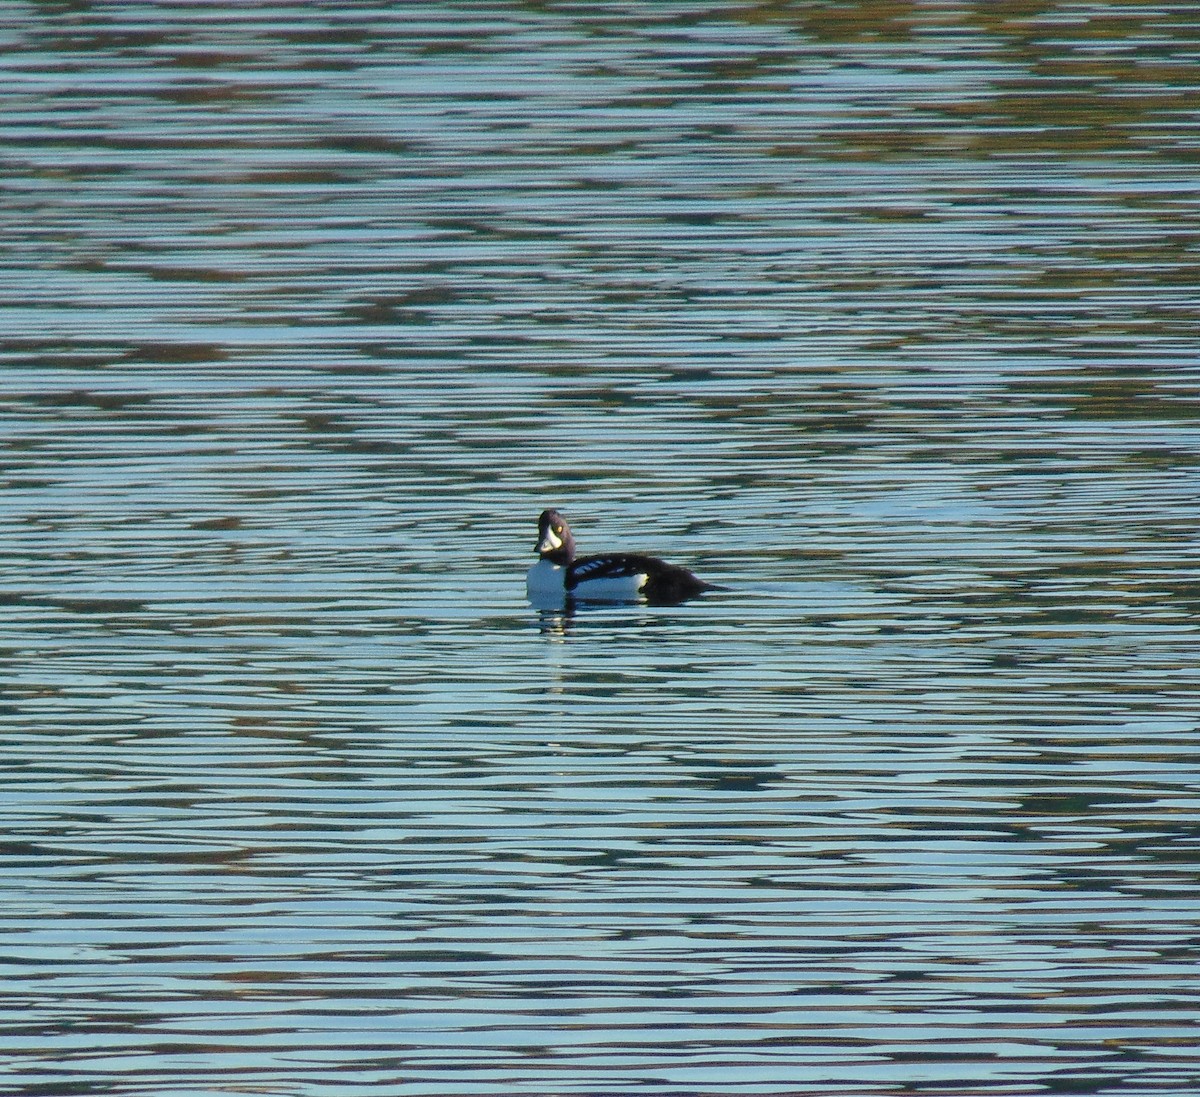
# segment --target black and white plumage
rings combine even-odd
[[[546,510],[539,516],[537,549],[540,559],[528,572],[527,591],[530,600],[540,604],[560,603],[570,600],[606,602],[625,602],[641,600],[660,605],[676,604],[714,588],[687,570],[647,555],[622,553],[597,555],[576,559],[574,538],[565,519],[557,510]]]

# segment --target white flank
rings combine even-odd
[[[641,589],[647,579],[647,575],[643,573],[625,576],[582,580],[572,592],[575,597],[582,601],[624,602],[638,600]]]

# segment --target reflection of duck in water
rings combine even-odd
[[[708,590],[717,589],[685,569],[646,555],[634,554],[604,554],[575,559],[575,542],[567,522],[557,510],[545,510],[539,518],[539,534],[536,546],[540,559],[527,573],[527,595],[537,605],[560,604],[568,600],[588,602],[628,602],[643,599],[650,604],[661,605],[677,604]]]

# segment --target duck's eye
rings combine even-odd
[[[562,525],[553,525],[553,532],[557,535],[562,533],[563,529]]]

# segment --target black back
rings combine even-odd
[[[662,605],[675,604],[715,588],[701,580],[687,569],[667,563],[658,558],[636,554],[613,554],[581,558],[572,565],[566,579],[566,588],[569,593],[584,581],[645,574],[647,578],[639,593],[650,603]]]

